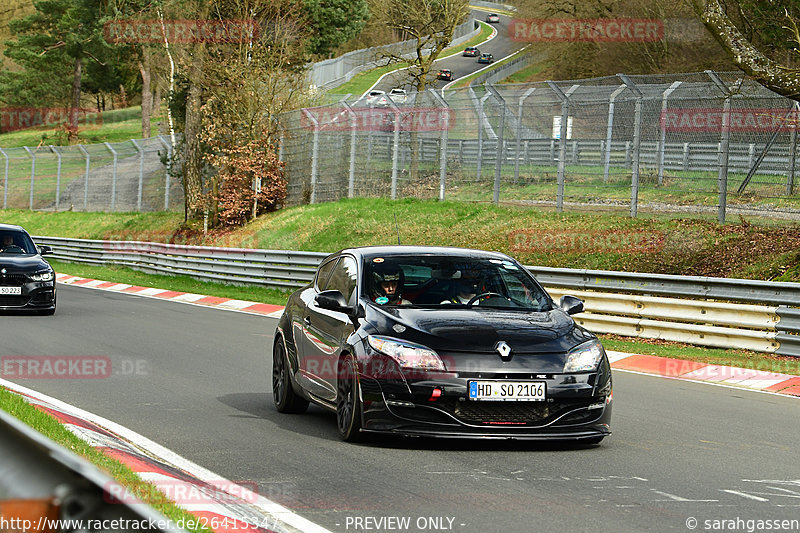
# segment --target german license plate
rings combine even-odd
[[[476,380],[468,382],[469,400],[486,401],[544,401],[546,398],[546,383],[541,381],[517,381],[495,380]]]
[[[12,286],[0,286],[0,295],[21,295],[22,291],[22,287]]]

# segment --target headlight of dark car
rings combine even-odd
[[[43,282],[52,281],[54,277],[54,274],[52,270],[44,270],[46,271],[41,271],[34,273],[29,276],[32,281],[39,282]]]
[[[444,371],[446,370],[442,361],[436,352],[424,346],[394,338],[381,336],[369,335],[368,340],[369,345],[375,350],[392,358],[403,368],[422,370],[435,370]]]
[[[596,370],[603,356],[604,351],[599,341],[593,340],[578,346],[569,352],[564,367],[564,373],[587,372],[592,372]]]

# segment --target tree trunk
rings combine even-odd
[[[200,78],[203,66],[204,47],[202,43],[198,43],[193,48],[193,61],[189,77],[190,83],[187,96],[184,135],[184,159],[183,170],[186,211],[186,216],[191,219],[199,219],[203,213],[202,197],[203,193],[203,180],[202,176],[203,164],[200,143],[200,134],[202,123],[201,109],[202,101],[202,88],[197,82]]]
[[[73,144],[77,142],[78,132],[78,119],[80,111],[81,82],[82,64],[82,58],[78,57],[75,61],[72,89],[72,98],[68,129],[68,143]]]
[[[158,116],[160,113],[160,108],[162,96],[162,90],[160,84],[156,83],[155,92],[153,98],[151,112],[151,117],[154,115]]]
[[[150,116],[152,111],[152,101],[151,80],[149,56],[146,48],[144,48],[142,59],[138,62],[138,66],[142,79],[142,91],[141,116],[142,138],[150,138],[151,126]]]

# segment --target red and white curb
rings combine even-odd
[[[614,369],[656,376],[702,382],[719,385],[800,397],[800,376],[737,367],[716,365],[692,361],[612,351],[607,351]],[[279,318],[284,310],[282,306],[152,288],[142,287],[77,277],[57,273],[57,279],[60,283],[161,299],[234,311],[257,314],[275,318]]]
[[[139,475],[142,480],[153,484],[180,507],[196,516],[199,523],[219,533],[330,533],[328,530],[294,513],[288,509],[258,494],[249,488],[227,480],[192,462],[137,433],[106,419],[20,385],[0,379],[0,386],[20,395],[37,408],[55,417],[70,431],[106,455],[123,463]],[[106,491],[110,498],[115,498],[119,492],[115,486]],[[135,488],[132,495],[139,495]]]
[[[644,355],[607,351],[613,369],[630,372],[682,380],[695,381],[716,385],[800,397],[800,376],[729,366],[724,366],[692,361]]]
[[[281,316],[284,306],[212,296],[131,285],[92,279],[78,277],[65,274],[56,274],[56,280],[60,283],[95,289],[128,294],[208,307],[212,307],[226,310],[243,312],[277,318]]]

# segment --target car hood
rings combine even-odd
[[[571,317],[559,309],[543,312],[527,312],[491,309],[428,309],[399,307],[379,307],[369,304],[366,318],[373,333],[399,338],[424,345],[440,353],[456,352],[495,353],[497,342],[504,341],[518,354],[565,353],[575,346],[594,337],[581,328],[577,327]]]
[[[0,269],[4,268],[11,272],[24,271],[26,272],[31,271],[44,270],[49,268],[48,263],[44,261],[40,255],[12,254],[6,254],[0,253]]]

